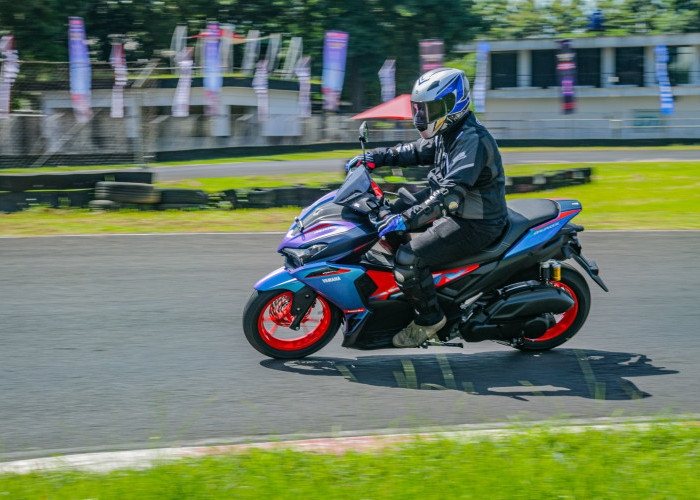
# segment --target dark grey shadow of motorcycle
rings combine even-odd
[[[524,396],[569,396],[605,400],[631,400],[651,397],[651,394],[642,391],[625,378],[674,374],[679,372],[652,365],[650,358],[642,354],[572,349],[559,349],[540,353],[507,352],[499,351],[465,354],[388,355],[362,356],[355,359],[312,357],[299,360],[265,360],[260,363],[266,368],[306,375],[323,376],[341,376],[354,383],[419,390],[456,390],[478,395],[497,395],[520,399]]]

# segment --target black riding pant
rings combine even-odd
[[[400,246],[396,255],[394,272],[398,285],[411,302],[417,313],[416,323],[424,325],[433,324],[440,320],[443,314],[438,304],[436,290],[430,270],[475,254],[494,243],[502,234],[506,225],[506,219],[488,220],[472,220],[449,216],[438,219],[422,233],[413,233],[411,241]]]

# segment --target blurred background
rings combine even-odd
[[[257,1],[215,0],[21,0],[0,0],[1,61],[0,97],[0,167],[135,163],[237,155],[237,151],[319,144],[355,144],[358,122],[351,117],[390,100],[389,105],[371,113],[372,143],[414,140],[417,135],[408,119],[406,95],[421,72],[444,65],[465,69],[471,83],[475,110],[502,145],[549,145],[658,144],[696,141],[700,136],[700,3],[694,0],[538,0],[353,0]]]

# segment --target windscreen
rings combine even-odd
[[[371,190],[371,179],[368,172],[364,166],[359,166],[349,173],[345,181],[336,194],[334,201],[336,204],[343,205],[347,204]]]

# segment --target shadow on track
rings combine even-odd
[[[352,382],[377,386],[423,390],[438,390],[451,389],[479,395],[497,395],[520,399],[524,396],[574,396],[592,399],[615,400],[630,400],[651,397],[648,393],[642,391],[624,377],[654,376],[679,373],[673,370],[653,366],[647,355],[589,350],[560,349],[553,351],[538,353],[507,352],[499,351],[469,354],[381,355],[359,357],[355,359],[312,357],[299,360],[265,360],[260,363],[266,368],[306,375],[327,376],[341,376]]]

